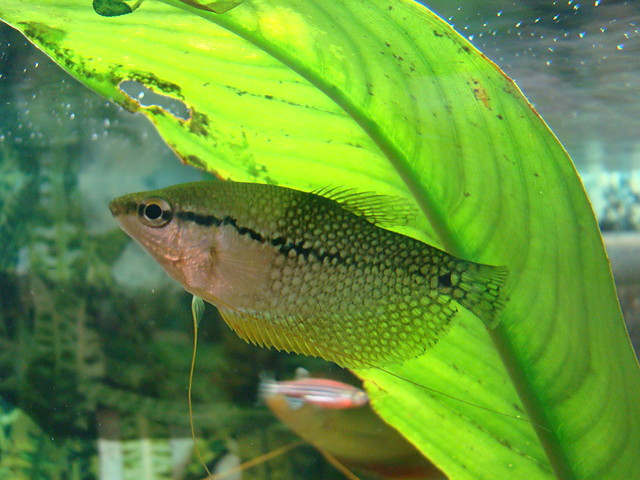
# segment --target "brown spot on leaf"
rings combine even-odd
[[[209,123],[208,116],[192,109],[191,114],[191,119],[187,123],[189,130],[196,135],[205,136],[209,135]]]
[[[473,92],[476,99],[482,103],[487,109],[491,109],[490,102],[490,98],[485,88],[479,85],[477,87],[473,88]]]
[[[66,36],[67,32],[63,30],[51,27],[45,24],[38,22],[19,22],[18,26],[27,37],[36,41],[51,50],[55,50]]]
[[[119,105],[129,112],[134,113],[138,112],[140,109],[140,103],[125,94],[124,94],[119,97],[114,99]]]
[[[144,86],[153,90],[162,92],[182,99],[181,88],[179,85],[161,79],[151,72],[133,72],[127,77],[130,79],[139,82]]]
[[[199,169],[206,170],[207,170],[207,165],[205,161],[199,157],[195,155],[189,155],[183,159],[184,163],[189,164]]]

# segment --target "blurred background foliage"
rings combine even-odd
[[[193,456],[186,397],[192,342],[190,297],[132,245],[116,227],[106,207],[109,199],[120,193],[202,178],[200,173],[181,166],[143,118],[134,117],[105,102],[75,82],[10,28],[0,25],[0,96],[3,100],[0,133],[0,479],[91,479],[103,472],[102,478],[204,478],[205,472]],[[313,362],[250,347],[235,336],[209,308],[202,322],[193,395],[195,423],[202,453],[210,468],[252,458],[296,439],[262,407],[257,407],[257,386],[261,372],[287,376],[299,365],[316,366]],[[243,473],[243,478],[294,478],[295,471],[312,471],[315,478],[341,478],[310,446]],[[120,168],[113,170],[113,157]]]
[[[8,26],[0,27],[0,479],[72,479],[123,478],[191,479],[205,477],[193,454],[187,415],[186,390],[191,349],[190,297],[177,287],[116,228],[106,205],[115,195],[202,178],[202,174],[179,164],[146,121],[111,105],[75,82]],[[640,119],[637,94],[640,89],[640,4],[636,1],[604,0],[581,4],[574,1],[502,0],[453,2],[434,0],[428,4],[505,70],[518,83],[572,155],[588,189],[603,230],[640,231]],[[295,440],[257,401],[256,390],[261,372],[287,378],[300,364],[312,369],[330,368],[316,361],[253,348],[236,338],[209,308],[202,323],[194,388],[194,412],[200,447],[210,468],[252,458]],[[305,447],[243,473],[242,478],[268,479],[307,478],[316,480],[343,478],[313,450]],[[637,352],[640,317],[640,279],[617,283],[621,302]]]

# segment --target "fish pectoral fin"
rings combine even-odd
[[[368,192],[359,192],[355,189],[351,189],[331,187],[327,187],[318,190],[312,193],[334,201],[338,203],[344,208],[359,216],[363,217],[373,224],[383,227],[405,226],[410,224],[416,219],[417,215],[418,209],[405,198]]]
[[[244,289],[248,287],[260,287],[268,280],[269,259],[263,249],[244,239],[227,238],[229,235],[220,235],[215,245],[211,247],[209,254],[213,268],[217,276],[233,289]]]

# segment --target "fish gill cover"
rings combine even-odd
[[[599,479],[637,478],[640,474],[636,453],[640,447],[639,369],[625,331],[605,253],[593,214],[571,161],[559,143],[510,79],[443,21],[413,1],[247,0],[222,14],[209,11],[192,2],[173,0],[146,2],[132,14],[109,18],[97,15],[87,0],[51,2],[5,0],[0,7],[0,18],[19,29],[77,79],[122,106],[146,114],[183,161],[230,179],[283,185],[309,191],[332,185],[408,198],[425,213],[413,224],[395,230],[425,240],[459,257],[510,268],[508,299],[500,324],[490,332],[470,314],[428,354],[391,370],[414,384],[377,370],[359,370],[376,411],[410,440],[452,479],[528,478]],[[191,114],[188,119],[177,118],[158,106],[143,106],[119,89],[121,81],[138,80],[151,90],[183,101]],[[501,416],[416,386],[420,384],[501,412],[519,416],[526,410],[532,423]]]

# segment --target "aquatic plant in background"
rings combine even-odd
[[[119,281],[119,259],[128,243],[110,224],[110,214],[105,210],[106,229],[99,228],[103,202],[96,198],[97,208],[90,206],[83,195],[97,177],[103,189],[111,183],[104,172],[114,167],[100,161],[100,153],[93,150],[90,160],[85,150],[95,144],[95,126],[111,125],[109,135],[100,135],[100,143],[113,155],[114,145],[131,152],[150,129],[142,117],[121,128],[122,114],[66,75],[31,46],[22,42],[18,33],[1,24],[0,44],[11,43],[12,49],[2,51],[0,95],[3,99],[0,140],[6,135],[15,140],[2,142],[0,149],[0,417],[0,479],[62,479],[97,478],[99,473],[111,479],[173,478],[182,470],[182,478],[202,478],[202,467],[193,456],[184,394],[191,348],[186,296],[155,281],[156,294]],[[287,367],[274,352],[256,352],[211,317],[203,327],[204,342],[200,347],[201,364],[194,386],[194,410],[204,459],[215,460],[232,447],[233,457],[247,459],[263,449],[276,448],[292,437],[265,412],[255,409],[246,391],[255,386],[261,366],[266,363],[277,372]],[[152,183],[158,179],[157,171],[175,177],[172,156],[149,148],[136,155],[139,168]],[[269,463],[269,471],[290,479],[292,470],[318,458],[309,448]],[[73,115],[69,104],[82,103],[88,118]],[[40,65],[26,83],[22,79],[24,65]],[[252,469],[247,478],[264,478],[265,468]],[[32,82],[47,93],[35,97],[29,87]],[[325,466],[319,478],[332,479],[332,467]],[[242,372],[229,382],[229,372]]]
[[[12,189],[2,190],[4,226],[10,231],[24,232],[20,241],[5,245],[7,263],[0,276],[0,478],[80,479],[97,477],[97,453],[108,443],[110,451],[121,455],[101,455],[100,471],[123,471],[121,478],[172,478],[179,457],[170,452],[183,441],[188,459],[193,446],[188,430],[183,391],[187,367],[181,360],[190,354],[187,321],[180,322],[180,298],[170,294],[162,304],[144,295],[128,299],[109,276],[112,261],[126,243],[112,233],[91,235],[83,221],[81,205],[73,199],[78,195],[78,165],[65,149],[54,149],[59,153],[35,158],[26,173],[6,175],[6,179],[25,178],[21,202],[15,203]],[[214,382],[220,371],[229,368],[222,358],[220,345],[203,345],[200,352],[206,362],[196,383],[195,410],[202,438],[229,439],[234,432],[246,430],[248,421],[265,429],[272,423],[266,415],[225,402]],[[226,447],[222,439],[202,447],[208,458],[216,458]],[[6,148],[2,164],[5,172],[18,166],[14,159],[22,155]],[[245,434],[239,442],[255,443],[255,435]],[[176,326],[186,332],[176,336]],[[104,301],[119,296],[119,301]]]
[[[423,8],[409,1],[371,2],[245,2],[220,15],[197,3],[147,2],[131,16],[99,18],[85,1],[55,2],[7,1],[0,9],[0,17],[21,30],[74,76],[121,105],[149,116],[172,148],[187,162],[229,178],[282,184],[308,190],[334,184],[406,197],[420,206],[426,217],[404,232],[474,261],[507,265],[512,273],[509,305],[498,328],[488,334],[475,318],[466,317],[430,354],[398,367],[394,373],[468,401],[514,415],[522,410],[514,385],[538,430],[539,442],[529,424],[479,409],[425,390],[378,371],[362,371],[377,412],[410,439],[451,478],[550,478],[552,467],[559,478],[630,478],[638,474],[634,453],[640,447],[637,402],[639,384],[637,364],[628,343],[595,221],[573,168],[563,149],[510,81],[467,42]],[[123,80],[134,80],[156,92],[184,101],[190,116],[184,120],[157,106],[144,107],[118,88]]]

